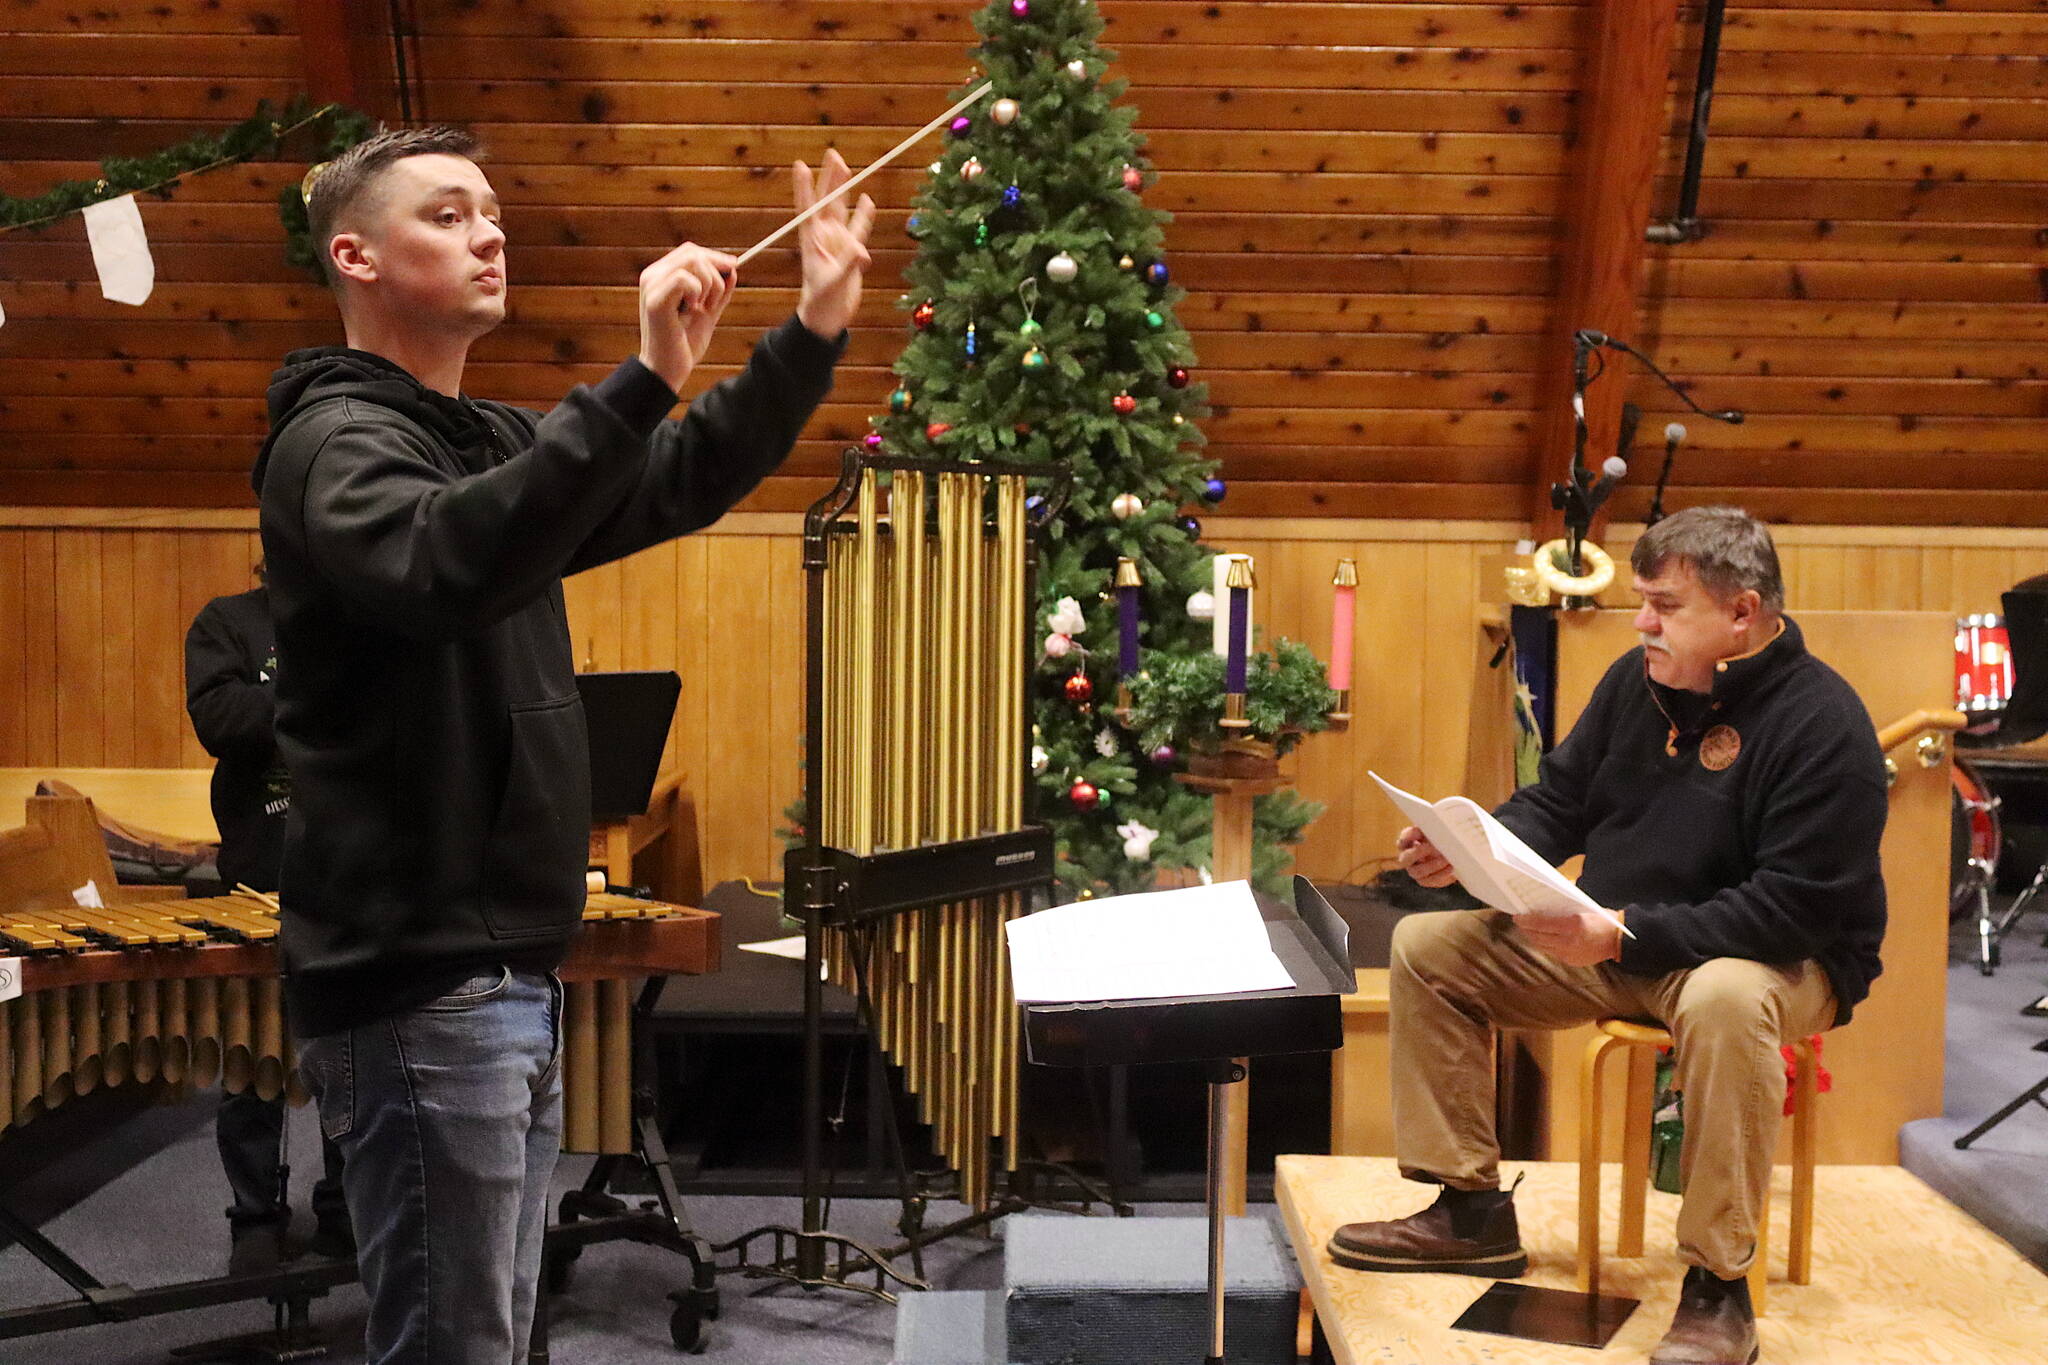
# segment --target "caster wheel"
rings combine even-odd
[[[703,1334],[703,1315],[695,1304],[681,1303],[673,1311],[670,1322],[671,1339],[677,1350],[690,1354],[702,1353],[706,1346]]]

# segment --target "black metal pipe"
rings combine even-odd
[[[1714,89],[1726,0],[1706,0],[1686,159],[1682,175],[1679,201],[1672,219],[1649,226],[1646,236],[1652,243],[1677,244],[1698,239],[1704,232],[1697,212]]]

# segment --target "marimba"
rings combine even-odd
[[[16,953],[21,996],[0,1006],[0,1131],[102,1086],[155,1081],[222,1088],[303,1103],[279,980],[275,899],[247,894],[188,900],[121,901],[86,800],[32,797],[27,827],[0,833],[0,952]],[[563,981],[564,1150],[624,1154],[632,1151],[632,1004],[641,978],[716,970],[719,949],[713,913],[608,893],[587,898],[583,927],[559,973]],[[72,893],[89,882],[113,904],[81,907]],[[96,851],[103,873],[74,880]]]

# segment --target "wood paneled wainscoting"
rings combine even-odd
[[[208,763],[183,714],[182,645],[187,624],[207,598],[246,589],[259,551],[253,511],[0,508],[0,767],[198,767]],[[1321,880],[1360,880],[1384,865],[1397,823],[1389,806],[1360,789],[1367,766],[1432,797],[1463,784],[1480,635],[1472,613],[1499,588],[1481,581],[1480,562],[1509,548],[1521,529],[1513,522],[1209,518],[1207,542],[1257,556],[1262,629],[1327,651],[1331,569],[1341,556],[1360,563],[1353,728],[1304,746],[1293,764],[1302,793],[1329,806],[1301,850],[1300,869]],[[708,531],[570,580],[567,595],[578,664],[598,669],[676,668],[684,685],[666,762],[682,772],[697,805],[706,880],[778,876],[780,812],[797,792],[801,721],[802,598],[796,515],[736,512]],[[1999,528],[1781,527],[1790,610],[1996,611],[1999,591],[2048,567],[2048,531]],[[1637,528],[1616,526],[1608,541],[1618,557]]]

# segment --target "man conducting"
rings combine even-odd
[[[686,242],[639,276],[639,351],[595,385],[576,387],[546,415],[466,397],[461,384],[470,347],[505,318],[509,273],[499,203],[469,134],[446,128],[384,132],[339,156],[310,182],[310,226],[344,323],[347,347],[293,353],[270,387],[271,435],[255,470],[279,651],[276,730],[294,785],[280,884],[288,1000],[324,1131],[339,1143],[370,1309],[365,1336],[372,1365],[508,1365],[526,1360],[561,1114],[559,965],[580,922],[590,818],[588,752],[560,579],[713,522],[782,461],[823,396],[859,301],[873,203],[835,201],[801,230],[802,291],[795,315],[758,342],[744,371],[700,393],[680,420],[666,420],[736,287],[735,259]],[[799,209],[849,178],[835,152],[818,180],[796,165]]]
[[[1430,1209],[1404,1218],[1342,1226],[1328,1248],[1338,1263],[1363,1270],[1448,1272],[1509,1279],[1527,1269],[1510,1191],[1499,1190],[1492,1030],[1568,1028],[1610,1015],[1655,1020],[1672,1032],[1686,1115],[1678,1241],[1688,1270],[1672,1327],[1649,1358],[1656,1365],[1747,1365],[1759,1352],[1745,1275],[1754,1256],[1785,1091],[1781,1044],[1845,1023],[1877,974],[1887,911],[1878,855],[1887,806],[1882,758],[1867,713],[1846,681],[1810,653],[1784,607],[1780,568],[1767,528],[1737,508],[1684,510],[1648,529],[1632,551],[1642,644],[1610,667],[1569,736],[1543,760],[1539,778],[1495,811],[1501,822],[1554,864],[1584,853],[1583,890],[1624,917],[1632,939],[1592,912],[1550,919],[1465,910],[1413,915],[1400,922],[1392,944],[1390,995],[1394,1124],[1402,1174],[1444,1187]],[[1447,886],[1455,877],[1443,855],[1412,826],[1398,837],[1400,863],[1424,886]]]

